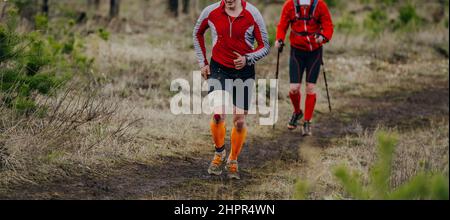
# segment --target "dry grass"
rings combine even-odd
[[[309,190],[308,199],[335,199],[344,198],[342,190],[332,173],[333,169],[338,166],[344,164],[363,173],[363,177],[367,179],[368,169],[375,160],[376,138],[374,134],[378,129],[387,130],[379,126],[375,131],[362,131],[357,135],[352,135],[337,139],[331,143],[329,148],[323,150],[307,143],[300,144],[298,153],[304,160],[287,164],[279,161],[272,162],[270,166],[277,167],[276,171],[272,172],[267,170],[260,171],[255,174],[262,180],[258,183],[248,186],[242,194],[242,198],[247,199],[294,199],[295,191],[295,183],[300,180],[308,182]],[[428,171],[448,174],[449,149],[448,134],[449,130],[448,121],[435,122],[431,128],[413,130],[406,132],[399,132],[394,129],[387,129],[401,134],[399,138],[399,144],[397,148],[391,180],[391,184],[395,187],[400,185],[421,171]]]
[[[396,153],[391,180],[391,184],[395,187],[400,185],[423,170],[438,173],[444,173],[448,176],[448,152],[449,154],[448,134],[449,130],[448,121],[435,122],[431,128],[419,129],[406,132],[400,132],[399,143]],[[332,144],[336,146],[324,153],[323,158],[324,170],[329,170],[319,180],[316,185],[327,185],[327,188],[337,189],[331,194],[320,195],[326,198],[342,198],[340,187],[335,183],[334,178],[331,172],[336,165],[345,164],[353,169],[363,171],[364,177],[367,178],[368,169],[375,160],[376,138],[373,132],[366,131],[355,137],[347,137]],[[341,160],[334,160],[337,156]],[[386,128],[377,128],[386,130]]]
[[[91,166],[109,165],[115,160],[119,160],[123,157],[130,156],[125,152],[133,147],[129,145],[135,138],[134,126],[138,119],[128,118],[129,115],[118,115],[119,107],[109,100],[100,99],[93,94],[81,94],[69,88],[67,91],[52,98],[41,97],[40,103],[49,106],[44,116],[37,114],[26,117],[20,116],[8,109],[1,107],[2,117],[2,125],[1,146],[4,150],[1,158],[0,186],[6,186],[13,183],[27,182],[34,183],[62,176],[69,175],[79,169],[87,169]]]

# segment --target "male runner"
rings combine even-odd
[[[231,132],[231,151],[226,162],[229,179],[240,179],[238,171],[238,157],[246,139],[247,131],[245,123],[245,118],[250,105],[251,97],[252,84],[255,77],[255,63],[269,53],[269,47],[268,33],[262,16],[256,7],[244,0],[221,0],[221,1],[206,7],[201,14],[195,26],[193,34],[194,40],[194,45],[203,77],[209,81],[210,85],[210,95],[216,94],[232,93],[233,103],[233,120],[234,126]],[[215,146],[215,155],[208,169],[208,173],[212,175],[221,175],[222,171],[221,166],[226,159],[225,142],[226,131],[225,120],[224,104],[218,104],[220,100],[214,100],[214,115],[210,123],[211,132]],[[211,29],[213,42],[212,57],[209,63],[207,59],[204,38],[204,34],[208,28]],[[241,80],[244,82],[251,82],[242,91],[238,88],[229,88],[225,85],[227,80]],[[213,85],[213,79],[220,83],[220,89]],[[255,40],[258,45],[255,47]]]
[[[317,82],[322,62],[323,51],[322,46],[331,40],[333,33],[333,24],[329,10],[324,0],[287,0],[283,7],[279,24],[277,28],[276,43],[275,47],[278,48],[282,46],[285,39],[286,33],[289,27],[291,28],[290,39],[291,48],[290,61],[290,97],[294,110],[292,117],[288,125],[288,129],[292,130],[296,129],[299,124],[299,120],[304,116],[303,135],[308,136],[312,135],[311,128],[311,122],[316,102],[315,86]],[[301,83],[306,69],[306,90],[305,113],[301,109]]]

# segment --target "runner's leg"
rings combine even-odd
[[[231,152],[229,157],[229,161],[237,161],[239,155],[245,142],[247,134],[247,129],[245,121],[246,117],[247,111],[237,108],[235,108],[233,116],[233,122],[234,124],[231,135]]]
[[[212,59],[210,67],[211,69],[211,74],[208,80],[208,84],[210,88],[209,94],[212,99],[214,108],[213,111],[214,114],[210,122],[210,127],[213,141],[214,141],[216,152],[222,152],[224,149],[224,145],[226,133],[225,116],[225,96],[225,80],[227,77],[226,72]]]
[[[294,109],[294,113],[298,114],[302,113],[300,105],[301,101],[301,89],[300,91],[301,86],[302,78],[305,67],[305,66],[301,64],[301,57],[299,56],[300,50],[299,52],[296,48],[292,48],[291,50],[290,61],[290,90],[289,95]]]
[[[315,87],[316,84],[319,76],[322,59],[322,48],[310,54],[311,57],[308,61],[308,65],[306,70],[307,72],[307,79],[306,94],[307,92],[305,103],[305,121],[309,122],[312,120],[315,107],[317,98],[316,96]]]
[[[210,125],[211,132],[214,143],[215,144],[216,152],[222,152],[225,148],[226,125],[225,122],[224,105],[220,107],[218,107],[214,110],[214,114],[211,120]]]

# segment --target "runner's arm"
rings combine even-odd
[[[321,24],[322,28],[321,32],[320,34],[325,38],[325,42],[329,42],[332,38],[334,31],[334,27],[329,9],[328,8],[328,7],[324,1],[319,1],[318,8],[320,14],[319,15],[319,20]]]
[[[209,27],[208,22],[208,18],[210,9],[206,8],[201,14],[195,25],[193,33],[194,47],[200,68],[202,68],[208,65],[209,65],[208,61],[206,57],[206,51],[204,34]]]
[[[258,45],[254,52],[245,55],[247,59],[247,65],[253,65],[259,60],[268,55],[270,49],[270,45],[268,36],[268,32],[263,18],[259,11],[255,9],[254,16],[255,23],[254,34],[256,41]]]
[[[289,12],[290,14],[290,3],[291,5],[292,1],[286,1],[283,7],[279,23],[277,27],[276,40],[280,40],[283,42],[285,41],[286,33],[289,27],[290,23]]]

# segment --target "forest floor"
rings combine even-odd
[[[442,74],[420,76],[413,82],[421,86],[407,91],[396,89],[384,91],[380,95],[356,96],[332,89],[334,108],[332,113],[328,113],[323,102],[314,127],[314,136],[305,138],[300,135],[300,130],[288,131],[284,125],[288,115],[283,115],[275,130],[266,136],[254,138],[251,135],[240,157],[243,181],[230,181],[223,177],[208,176],[206,170],[212,156],[212,150],[207,150],[159,157],[156,163],[149,164],[134,162],[121,162],[113,168],[96,168],[94,173],[88,170],[44,184],[18,186],[9,190],[4,194],[0,194],[0,198],[15,199],[21,198],[44,199],[213,199],[224,199],[267,198],[290,199],[293,194],[293,185],[298,178],[315,184],[311,198],[324,198],[331,195],[337,186],[329,181],[331,164],[338,164],[351,156],[365,168],[370,162],[362,154],[372,151],[368,149],[355,153],[351,145],[348,150],[338,148],[351,137],[360,139],[365,130],[373,131],[379,127],[397,129],[408,138],[417,139],[425,137],[424,133],[432,133],[436,129],[447,131],[448,141],[448,117],[449,95],[448,78],[443,70]],[[448,152],[448,145],[438,146],[441,150],[430,156],[445,165],[446,156],[438,154]],[[446,66],[448,61],[426,63],[432,69],[439,65]],[[402,64],[406,69],[410,65],[419,65],[415,63]],[[287,108],[281,112],[286,113],[289,106],[285,104],[280,108]],[[425,155],[417,155],[416,162]],[[405,147],[418,147],[419,145],[409,145]],[[420,149],[405,149],[410,152]],[[411,170],[417,167],[406,167]],[[438,139],[443,137],[431,137]],[[203,149],[209,149],[207,145]]]

